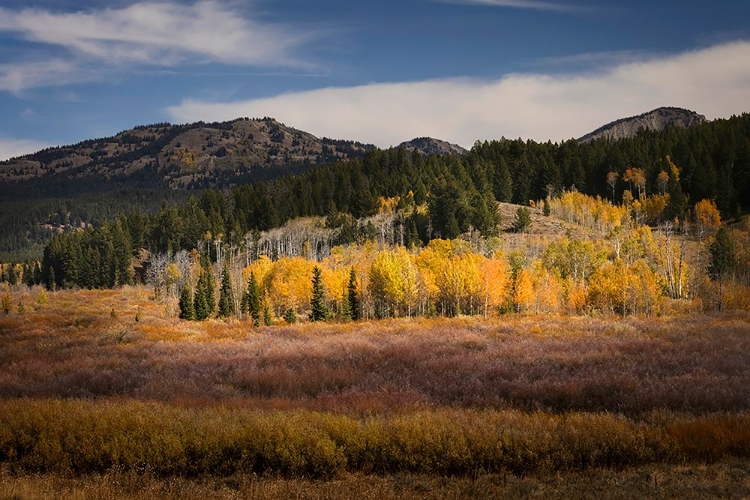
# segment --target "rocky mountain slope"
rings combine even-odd
[[[427,155],[434,154],[438,154],[442,155],[447,154],[463,154],[467,152],[467,150],[458,145],[449,143],[449,142],[428,137],[422,137],[420,138],[416,138],[410,141],[403,142],[399,147],[403,146],[409,152],[418,151],[423,154]]]
[[[633,137],[641,130],[651,130],[660,131],[668,126],[683,127],[689,127],[706,121],[706,117],[689,110],[673,107],[661,107],[652,111],[636,116],[620,119],[603,126],[588,134],[578,139],[578,143],[587,143],[593,140],[602,138],[616,140]]]
[[[317,138],[311,134],[288,127],[271,118],[255,119],[242,118],[230,122],[175,125],[166,123],[135,127],[111,137],[84,141],[75,145],[47,149],[33,154],[0,163],[0,182],[40,180],[44,182],[83,180],[87,178],[134,180],[141,179],[173,189],[213,187],[230,185],[292,173],[311,165],[329,163],[362,155],[374,146],[353,142]]]

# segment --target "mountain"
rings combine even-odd
[[[360,156],[374,147],[356,142],[317,138],[311,134],[288,127],[272,118],[254,119],[241,118],[230,122],[177,125],[166,123],[135,127],[111,137],[89,140],[70,146],[52,148],[0,163],[0,183],[43,184],[48,185],[68,181],[114,181],[129,185],[142,181],[153,187],[157,186],[171,189],[217,187],[224,187],[301,171],[312,165],[329,163]]]
[[[693,125],[706,122],[706,117],[689,110],[673,107],[661,107],[652,111],[636,116],[620,119],[603,126],[588,134],[578,139],[578,143],[587,143],[593,140],[602,138],[616,140],[634,137],[639,131],[644,130],[660,131],[669,126],[688,128]]]
[[[416,138],[410,141],[403,142],[399,147],[403,146],[408,152],[412,152],[417,151],[425,155],[435,154],[444,155],[448,155],[452,154],[461,155],[467,152],[467,150],[458,145],[449,143],[446,141],[436,139],[428,137],[423,137],[419,138]]]

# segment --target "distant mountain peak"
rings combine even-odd
[[[579,143],[587,143],[593,140],[602,138],[616,140],[633,137],[642,130],[660,131],[669,126],[682,127],[686,128],[696,124],[705,123],[706,117],[693,111],[676,107],[661,107],[651,111],[635,116],[619,119],[603,126],[577,139]]]
[[[417,151],[426,155],[434,154],[443,155],[458,154],[458,155],[466,153],[467,150],[455,144],[452,144],[446,141],[432,138],[430,137],[420,137],[401,143],[399,147],[403,146],[408,152],[412,152]]]
[[[314,165],[326,164],[361,156],[374,147],[356,142],[323,138],[287,126],[271,117],[258,118],[238,118],[227,122],[179,124],[162,123],[138,126],[109,137],[87,140],[74,145],[51,148],[0,163],[0,183],[19,181],[45,182],[97,178],[125,182],[129,179],[165,186],[174,189],[189,188],[224,187],[301,171]]]

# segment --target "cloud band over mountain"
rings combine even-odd
[[[543,74],[511,74],[494,81],[471,79],[456,79],[372,84],[350,87],[334,87],[294,93],[287,93],[268,98],[219,102],[211,102],[189,99],[167,109],[169,116],[179,122],[228,120],[241,116],[272,116],[286,123],[318,135],[371,142],[383,147],[396,144],[413,137],[429,135],[470,147],[474,141],[505,136],[557,141],[579,136],[615,119],[640,113],[661,106],[675,106],[694,109],[712,119],[750,110],[750,65],[740,63],[750,60],[750,41],[739,41],[681,54],[627,61],[606,69],[559,75]]]

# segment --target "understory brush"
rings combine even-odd
[[[130,401],[39,400],[20,399],[0,401],[0,462],[22,472],[90,474],[114,470],[147,472],[158,476],[223,477],[242,473],[328,479],[347,472],[385,474],[404,472],[442,476],[508,472],[519,475],[600,468],[621,468],[656,463],[712,462],[733,457],[750,458],[750,414],[695,417],[662,414],[651,420],[635,421],[611,414],[569,413],[554,415],[541,412],[456,410],[421,411],[402,415],[360,418],[299,410],[274,412],[215,408],[185,409],[163,404]]]

